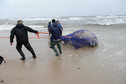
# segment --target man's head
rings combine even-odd
[[[17,23],[18,24],[22,24],[24,22],[22,20],[18,20]]]
[[[50,24],[51,24],[51,22],[47,23]]]
[[[60,23],[57,19],[57,23],[60,24]]]
[[[55,21],[55,19],[52,19],[52,23],[56,22]]]

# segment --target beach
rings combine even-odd
[[[0,84],[125,84],[126,82],[126,29],[126,25],[124,24],[112,25],[106,26],[108,25],[99,25],[95,24],[91,25],[87,24],[83,26],[80,27],[76,26],[76,29],[73,25],[74,29],[69,28],[70,24],[69,26],[65,26],[65,20],[63,23],[64,27],[63,34],[65,35],[81,29],[86,29],[91,31],[97,36],[99,44],[95,47],[84,47],[77,49],[70,45],[65,45],[61,43],[63,53],[60,56],[56,57],[54,52],[49,47],[49,38],[48,34],[42,34],[39,36],[44,37],[48,37],[39,39],[35,38],[30,38],[29,40],[38,58],[34,59],[33,59],[31,54],[23,45],[23,50],[26,56],[26,60],[22,61],[20,60],[20,56],[16,49],[16,40],[14,40],[14,42],[12,46],[10,46],[9,38],[0,38],[0,55],[4,57],[6,61],[6,63],[2,63],[0,66],[0,81],[5,80],[2,82],[0,82]],[[10,33],[10,30],[0,30],[0,37],[9,37]],[[29,33],[29,37],[38,37],[34,34]],[[47,30],[47,29],[39,29],[39,31],[49,32]]]

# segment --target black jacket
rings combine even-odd
[[[39,32],[28,27],[23,25],[24,24],[18,24],[11,30],[10,39],[10,43],[13,43],[14,36],[16,36],[17,43],[24,43],[29,42],[28,37],[28,32],[27,31],[35,33],[37,33]]]

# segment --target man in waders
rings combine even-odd
[[[23,21],[22,20],[18,20],[17,23],[17,25],[11,30],[10,39],[10,45],[12,45],[14,37],[15,35],[16,37],[17,44],[16,47],[17,51],[19,52],[22,57],[20,60],[25,60],[26,59],[24,54],[22,50],[22,45],[23,45],[30,51],[33,56],[33,58],[36,58],[36,55],[34,51],[29,42],[28,35],[28,31],[31,32],[38,34],[37,33],[39,32],[28,27],[23,25]]]
[[[50,30],[49,31],[51,34],[50,40],[51,40],[50,44],[50,48],[52,48],[56,54],[56,56],[60,56],[59,55],[60,52],[61,55],[62,53],[60,44],[62,33],[62,32],[61,28],[60,28],[55,20],[56,19],[52,19],[52,25],[50,26]],[[58,54],[58,52],[56,48],[55,47],[56,44],[59,51],[59,52]]]

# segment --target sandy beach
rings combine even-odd
[[[126,46],[126,30],[125,26],[118,28],[118,26],[113,26],[107,27],[105,26],[94,29],[92,26],[87,28],[90,30],[94,32],[98,38],[99,42],[98,46],[93,48],[91,47],[84,47],[79,49],[75,49],[73,46],[67,45],[62,45],[63,54],[58,57],[55,56],[54,52],[50,49],[48,44],[49,40],[47,39],[30,39],[30,42],[37,55],[37,59],[33,59],[31,53],[29,53],[28,49],[27,51],[23,45],[23,50],[26,56],[26,61],[23,61],[19,60],[21,56],[20,56],[15,47],[16,47],[16,42],[15,40],[12,46],[9,45],[9,39],[7,38],[0,38],[0,55],[4,57],[6,61],[6,63],[2,63],[0,66],[0,81],[5,80],[2,82],[0,82],[0,84],[125,84],[126,82]],[[2,37],[3,36],[7,37],[10,35],[10,31],[0,31],[0,36]],[[31,34],[31,36],[36,36],[33,34]],[[64,28],[64,32],[66,31]],[[48,35],[44,35],[47,36],[48,38]]]

